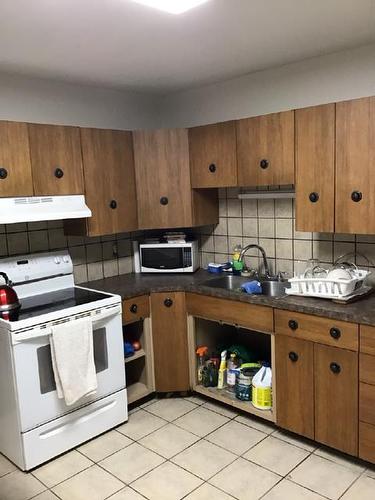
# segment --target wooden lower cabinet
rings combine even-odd
[[[361,422],[359,424],[359,458],[375,463],[375,426],[367,423]]]
[[[187,319],[185,301],[185,294],[181,292],[151,293],[151,312],[153,336],[154,357],[155,369],[155,391],[162,392],[186,391],[190,389],[189,373],[188,354],[187,331]]]
[[[324,444],[353,455],[358,454],[358,355],[354,352],[316,344],[314,348],[315,401],[315,439]]]
[[[275,341],[276,375],[276,385],[278,388],[276,399],[276,407],[277,425],[284,428],[312,439],[314,438],[314,384],[313,343],[307,341],[279,335],[276,335]]]

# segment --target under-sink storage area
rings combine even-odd
[[[220,389],[216,386],[204,386],[202,381],[198,380],[199,357],[196,352],[198,347],[207,347],[207,357],[216,361],[224,350],[228,350],[232,347],[239,348],[244,357],[243,363],[268,362],[273,372],[274,358],[274,338],[273,334],[254,331],[237,325],[225,324],[218,321],[189,316],[188,321],[189,355],[190,380],[192,389],[196,392],[219,401],[223,402],[247,412],[271,421],[276,420],[274,408],[268,409],[260,409],[254,406],[251,400],[251,388],[250,392],[250,402],[238,399],[236,392],[225,387]],[[272,400],[275,401],[275,383],[272,383]],[[274,381],[274,373],[271,377]],[[255,371],[260,370],[256,367]]]
[[[133,403],[147,396],[155,391],[153,360],[153,353],[151,327],[151,323],[150,318],[145,318],[123,326],[124,352],[124,357],[128,400],[129,404]],[[136,348],[132,354],[128,351],[133,344]],[[124,344],[127,343],[127,348]]]

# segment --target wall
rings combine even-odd
[[[238,195],[239,190],[234,188],[220,190],[220,212],[219,224],[215,227],[208,226],[200,229],[201,253],[201,263],[204,268],[209,261],[224,262],[231,259],[231,254],[235,245],[239,244],[243,246],[253,243],[258,244],[264,248],[269,259],[270,267],[273,272],[285,272],[292,277],[295,271],[299,272],[306,267],[307,261],[312,258],[317,259],[325,265],[331,264],[339,257],[345,254],[356,251],[365,255],[371,263],[361,257],[357,257],[357,264],[368,266],[375,276],[375,236],[367,235],[354,235],[299,232],[295,230],[295,221],[294,200],[289,199],[239,200]],[[245,258],[248,267],[257,268],[263,264],[257,250],[251,250]]]
[[[216,84],[176,93],[165,97],[162,104],[163,114],[162,118],[164,127],[184,127],[235,119],[330,102],[371,95],[375,95],[375,43],[364,47],[310,59],[276,68],[255,73]]]

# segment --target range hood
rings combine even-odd
[[[67,196],[53,196],[4,198],[0,198],[0,223],[5,224],[54,220],[81,218],[91,217],[92,213],[85,203],[85,197],[82,195],[69,195]]]

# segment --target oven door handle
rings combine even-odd
[[[26,341],[48,336],[52,334],[52,328],[51,327],[47,328],[34,328],[20,333],[16,333],[12,335],[12,345],[16,345]],[[91,311],[90,315],[84,315],[80,318],[77,318],[77,320],[87,317],[92,319],[93,327],[94,327],[96,323],[105,319],[121,314],[121,305],[117,305],[107,309],[103,309],[95,310]],[[73,324],[75,320],[73,319],[68,322]]]

